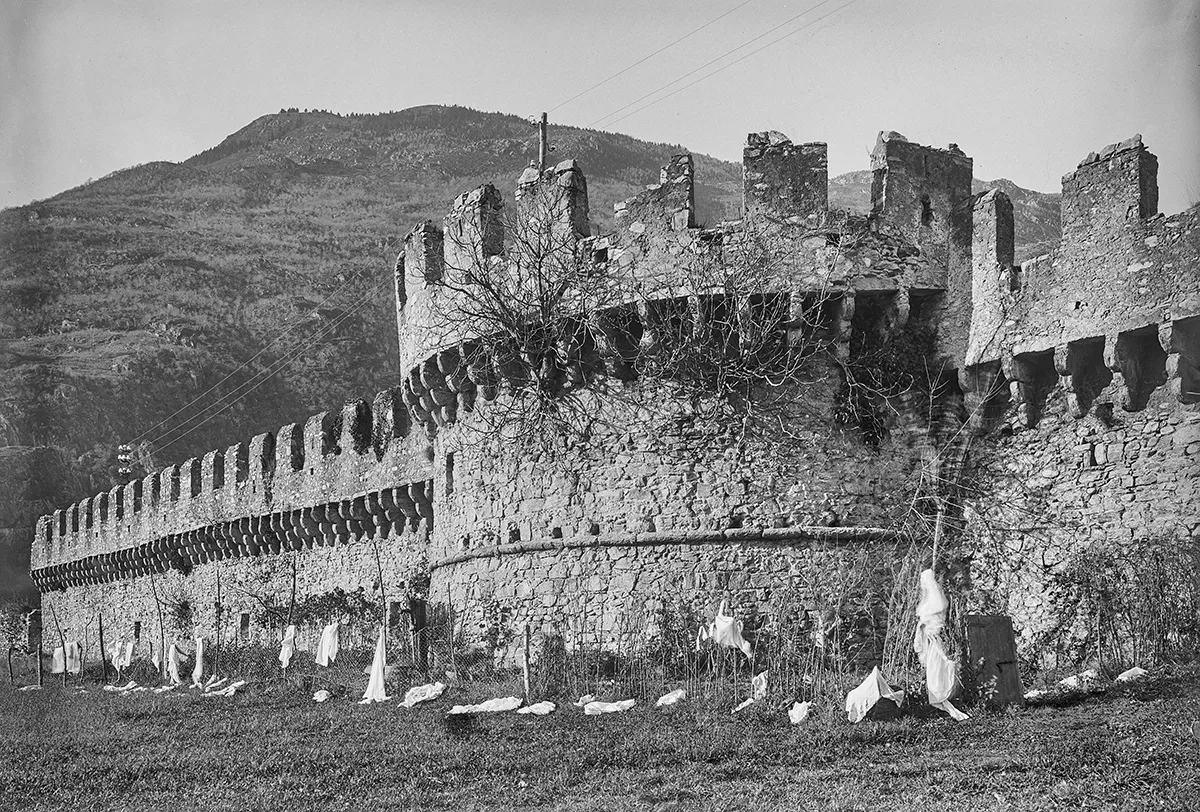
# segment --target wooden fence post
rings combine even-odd
[[[102,670],[102,677],[104,684],[108,685],[107,663],[108,665],[107,654],[105,647],[102,614],[102,610],[98,610],[98,618],[99,640],[100,654]],[[82,678],[82,667],[81,669],[81,680]]]
[[[530,627],[527,622],[524,627],[523,638],[523,673],[524,693],[526,705],[530,702],[531,692],[530,665],[531,637]]]

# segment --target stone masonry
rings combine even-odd
[[[681,269],[699,255],[733,257],[747,234],[762,235],[781,259],[758,293],[732,305],[750,312],[770,300],[799,317],[817,293],[831,350],[826,374],[799,397],[784,442],[710,439],[697,449],[684,432],[652,435],[598,398],[608,426],[554,459],[474,438],[476,421],[507,398],[503,363],[477,351],[484,336],[472,318],[443,319],[462,303],[441,281],[449,268],[477,262],[520,275],[505,251],[502,193],[490,184],[459,196],[441,226],[426,221],[410,230],[396,264],[396,308],[403,379],[375,397],[183,463],[42,517],[33,540],[31,571],[49,617],[81,636],[101,609],[115,638],[156,622],[156,594],[187,594],[197,608],[196,625],[210,628],[217,582],[224,583],[222,613],[239,618],[245,639],[277,640],[280,629],[256,626],[251,616],[262,596],[315,595],[337,587],[393,597],[427,578],[430,606],[474,629],[491,612],[578,645],[609,645],[671,601],[705,613],[726,597],[743,611],[766,612],[797,596],[819,611],[821,574],[855,568],[884,581],[897,544],[931,542],[912,522],[913,505],[967,477],[973,484],[959,499],[962,549],[990,541],[975,581],[980,594],[1012,613],[1024,642],[1032,641],[1054,596],[1046,588],[1056,563],[1043,533],[972,522],[997,500],[1054,521],[1052,549],[1161,532],[1194,542],[1200,535],[1200,243],[1196,208],[1167,219],[1157,213],[1157,162],[1137,137],[1093,154],[1063,179],[1063,243],[1052,254],[1014,266],[1012,206],[1002,191],[971,194],[971,160],[955,144],[940,150],[881,132],[872,160],[875,177],[869,218],[828,210],[826,144],[797,144],[774,132],[750,134],[745,145],[745,217],[710,228],[696,227],[691,156],[677,155],[645,191],[618,206],[614,234],[587,235],[587,184],[576,161],[521,176],[514,205],[528,216],[538,198],[558,201],[552,231],[599,282],[619,271],[637,281],[646,301],[606,303],[605,317],[635,324],[640,341],[607,340],[571,348],[573,369],[597,370],[631,388],[659,385],[637,379],[637,354],[653,344],[667,305],[698,315],[717,305],[720,292],[681,290]],[[874,442],[836,419],[842,367],[865,341],[915,341],[927,335],[940,378],[934,402],[897,397],[886,435]],[[662,414],[687,411],[661,388]]]

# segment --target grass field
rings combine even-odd
[[[296,689],[279,682],[233,698],[206,698],[193,693],[123,696],[56,686],[28,693],[0,686],[0,808],[28,810],[360,810],[391,809],[738,810],[811,809],[890,810],[1195,809],[1200,801],[1200,746],[1189,727],[1200,715],[1200,677],[1194,669],[1065,707],[976,714],[970,722],[959,725],[944,717],[849,725],[837,708],[823,707],[812,725],[792,728],[781,708],[748,709],[742,717],[689,700],[669,714],[642,705],[623,715],[586,717],[569,705],[544,718],[506,714],[476,719],[467,732],[448,730],[443,713],[461,694],[408,709],[393,703],[363,707],[346,698],[318,705]]]

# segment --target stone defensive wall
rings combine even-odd
[[[954,145],[938,150],[885,131],[873,151],[872,213],[866,217],[828,209],[826,144],[795,144],[778,133],[752,133],[745,144],[743,219],[702,226],[696,222],[691,156],[673,157],[656,183],[618,206],[614,233],[590,234],[586,178],[575,160],[522,175],[511,203],[490,183],[458,197],[442,223],[423,222],[408,233],[394,273],[402,380],[377,396],[132,482],[41,519],[33,545],[32,576],[63,625],[80,627],[101,607],[122,624],[150,620],[163,589],[209,604],[222,581],[224,610],[251,639],[278,633],[255,624],[262,597],[362,587],[381,599],[428,575],[428,601],[467,629],[527,623],[581,645],[646,633],[668,603],[701,615],[723,599],[766,616],[797,606],[814,618],[834,610],[831,596],[880,594],[904,548],[931,543],[928,499],[950,500],[961,515],[962,545],[987,538],[976,580],[991,607],[1011,611],[1027,641],[1041,629],[1054,562],[1033,567],[1033,550],[1046,542],[1024,522],[987,520],[987,505],[999,498],[1035,517],[1055,513],[1055,544],[1067,550],[1098,530],[1125,539],[1154,527],[1196,537],[1200,286],[1195,209],[1168,219],[1157,215],[1156,161],[1136,139],[1106,149],[1064,179],[1062,246],[1049,256],[1014,266],[1012,205],[1002,191],[971,194],[972,160]],[[698,324],[720,309],[748,314],[785,311],[782,341],[801,341],[816,331],[831,349],[808,386],[785,393],[792,404],[775,437],[700,432],[694,408],[661,381],[639,379],[639,358],[681,320]],[[588,441],[551,449],[489,433],[488,417],[513,406],[505,360],[492,350],[488,324],[459,280],[468,271],[505,275],[523,292],[546,266],[580,280],[577,313],[602,327],[559,349],[569,386],[637,394],[633,399],[594,397],[595,426]],[[886,430],[872,438],[838,418],[844,369],[858,354],[891,341],[919,355],[931,379],[926,391],[890,398]],[[697,285],[693,268],[765,265],[758,289],[731,293],[717,284]],[[853,620],[852,642],[865,660],[877,653],[878,607]],[[652,427],[635,412],[649,402],[660,412]]]
[[[1079,552],[1094,547],[1152,562],[1143,545],[1155,538],[1178,546],[1200,539],[1200,213],[1196,207],[1168,218],[1158,212],[1157,160],[1136,136],[1089,155],[1062,182],[1062,241],[1057,250],[1016,267],[1012,262],[1012,208],[1002,195],[991,191],[975,200],[974,217],[992,222],[1001,239],[975,248],[995,258],[990,272],[974,277],[970,339],[960,375],[975,426],[991,440],[978,446],[973,462],[964,533],[977,547],[977,584],[999,610],[1011,614],[1026,643],[1071,614],[1055,582]]]

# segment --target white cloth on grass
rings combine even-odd
[[[204,655],[205,639],[202,635],[194,637],[195,649],[195,661],[192,673],[192,684],[196,687],[203,687]]]
[[[656,702],[655,707],[663,707],[673,705],[686,698],[686,690],[681,688],[672,691],[660,697]]]
[[[1071,676],[1059,681],[1056,685],[1068,691],[1095,693],[1102,691],[1104,686],[1105,678],[1098,669],[1092,668]]]
[[[583,709],[585,715],[599,715],[611,713],[623,712],[629,710],[636,704],[636,700],[632,699],[627,699],[616,702],[605,702],[593,701],[586,704]]]
[[[529,714],[543,716],[553,712],[556,708],[555,702],[543,701],[524,707],[518,708],[516,712],[519,714]]]
[[[506,712],[515,710],[520,707],[523,701],[520,697],[513,696],[504,698],[494,698],[481,703],[469,705],[455,705],[447,712],[451,715],[485,713]]]
[[[401,704],[406,707],[412,707],[420,703],[434,699],[442,695],[446,689],[446,685],[440,681],[432,683],[411,687],[406,693]]]
[[[728,613],[728,601],[722,601],[714,620],[709,624],[701,628],[698,634],[696,643],[697,651],[705,640],[711,640],[719,646],[735,648],[742,651],[748,659],[752,659],[751,646],[742,636],[743,626],[742,622]]]
[[[768,687],[768,671],[764,671],[758,675],[753,677],[751,681],[751,696],[733,709],[732,713],[736,713],[756,702],[766,698]]]
[[[321,666],[328,667],[335,661],[339,650],[339,639],[338,635],[339,623],[335,621],[327,625],[322,632],[316,652],[316,663]]]
[[[390,698],[386,695],[385,680],[386,656],[386,646],[385,629],[381,624],[374,656],[370,671],[369,682],[360,704],[368,704],[374,702],[384,702]]]
[[[905,695],[903,690],[893,690],[883,678],[877,665],[859,686],[848,693],[846,700],[846,710],[849,722],[856,723],[862,720],[873,707],[882,699],[890,700],[898,706],[902,705]]]
[[[296,625],[288,625],[283,636],[279,658],[282,668],[287,669],[291,659],[295,652],[295,647]]]
[[[930,705],[944,711],[957,721],[965,721],[970,717],[955,707],[950,701],[958,686],[958,665],[947,656],[941,641],[940,634],[945,625],[945,613],[949,603],[939,584],[932,569],[925,569],[920,576],[920,598],[917,610],[918,622],[914,640],[914,648],[920,661],[926,667],[926,689]]]
[[[582,708],[588,704],[595,701],[593,694],[586,694],[581,696],[578,700],[572,703],[574,706]]]
[[[202,696],[209,697],[230,697],[234,696],[236,692],[247,683],[243,680],[239,680],[224,687],[218,690],[209,690],[204,692]]]
[[[329,690],[322,689],[315,692],[313,696],[314,702],[321,703],[329,700],[332,696]]]
[[[800,725],[804,723],[809,719],[812,705],[812,701],[796,701],[788,712],[789,721],[793,725]]]
[[[1148,672],[1144,669],[1135,666],[1119,674],[1115,679],[1119,682],[1128,682],[1137,680],[1147,675]]]
[[[172,686],[181,684],[180,668],[182,661],[182,653],[179,648],[177,640],[173,640],[170,645],[167,655],[167,668],[168,676]]]
[[[53,653],[51,673],[56,674],[69,673],[80,674],[82,667],[82,645],[77,641],[67,641],[64,646],[57,647]]]

